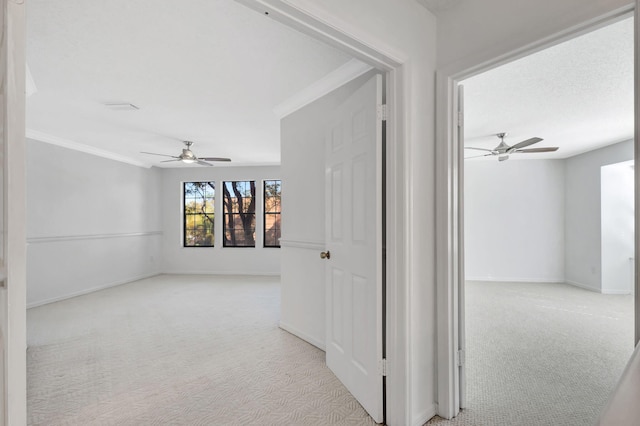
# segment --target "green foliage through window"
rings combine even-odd
[[[280,247],[281,227],[281,180],[264,180],[264,247]]]
[[[214,214],[215,182],[185,182],[183,191],[184,195],[184,247],[214,247]]]

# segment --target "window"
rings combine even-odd
[[[184,200],[184,247],[214,247],[214,212],[215,186],[214,182],[185,182],[183,190]]]
[[[281,180],[264,180],[264,247],[280,247],[281,227]]]
[[[224,227],[224,234],[223,247],[255,247],[255,228],[256,224],[255,205],[255,181],[232,181],[223,183]]]

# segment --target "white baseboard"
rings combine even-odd
[[[163,270],[160,274],[175,275],[225,275],[264,276],[281,276],[280,272],[275,272],[271,271],[267,272],[261,271],[216,271],[180,270]]]
[[[419,415],[411,422],[412,426],[421,426],[425,424],[432,418],[437,415],[437,406],[438,405],[434,404],[433,405],[424,411]]]
[[[56,302],[87,294],[101,290],[117,286],[152,277],[160,275],[160,273],[152,273],[134,277],[133,277],[108,283],[71,293],[43,300],[27,303],[27,309],[28,309]]]
[[[629,290],[608,290],[604,289],[600,292],[603,294],[610,295],[631,295],[633,291]]]
[[[311,344],[324,351],[326,350],[325,342],[321,342],[315,338],[297,329],[296,328],[281,321],[279,325],[280,328]]]
[[[594,292],[599,293],[601,293],[601,290],[585,284],[578,282],[569,280],[565,280],[565,283],[573,286],[577,287]]]
[[[561,283],[565,282],[564,278],[541,278],[503,277],[472,277],[468,276],[464,278],[467,281],[495,282],[515,282],[538,283]]]

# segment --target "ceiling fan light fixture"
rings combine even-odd
[[[182,162],[185,163],[190,164],[196,162],[196,160],[192,158],[182,158]]]

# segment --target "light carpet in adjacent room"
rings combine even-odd
[[[633,350],[633,296],[604,295],[564,284],[526,283],[467,282],[466,325],[467,334],[468,408],[450,422],[435,417],[428,425],[482,426],[589,426],[595,423]]]

